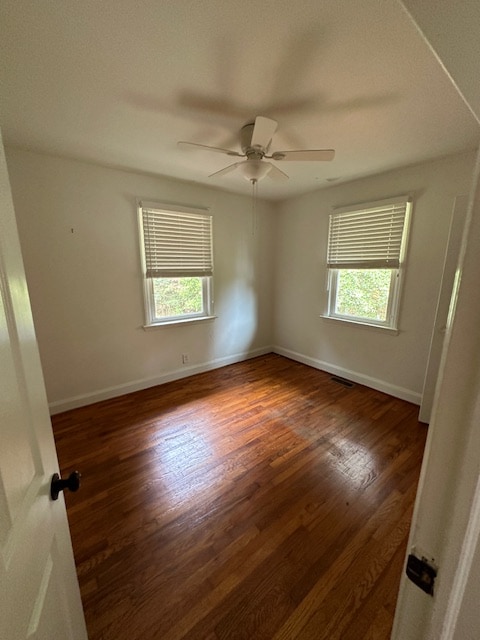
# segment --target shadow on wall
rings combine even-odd
[[[212,342],[213,358],[223,355],[239,353],[247,353],[253,349],[266,346],[265,341],[270,342],[269,330],[271,325],[270,319],[271,305],[264,303],[270,287],[269,264],[266,260],[262,260],[264,243],[260,237],[259,225],[251,213],[251,224],[245,224],[245,218],[241,227],[237,227],[237,241],[231,246],[233,250],[228,256],[219,256],[215,263],[215,310],[224,328]]]

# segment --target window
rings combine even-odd
[[[196,320],[212,316],[212,280],[213,270],[212,247],[212,216],[203,210],[180,208],[139,202],[140,237],[144,271],[146,325],[156,325]]]
[[[396,329],[397,325],[402,271],[405,254],[411,207],[411,198],[404,197],[365,205],[339,209],[330,215],[327,258],[328,276],[328,304],[327,317],[364,324]]]

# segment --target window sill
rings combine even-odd
[[[387,332],[392,335],[399,335],[400,331],[398,329],[394,328],[366,322],[353,320],[354,319],[347,319],[321,314],[320,317],[327,320],[342,323],[348,325],[353,325],[357,327],[365,328],[371,330],[377,330],[383,333]]]
[[[148,324],[143,326],[143,329],[146,330],[156,329],[169,326],[183,325],[197,323],[214,320],[218,316],[213,315],[211,316],[205,316],[190,318],[170,320],[169,321],[159,322]]]

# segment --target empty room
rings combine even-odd
[[[480,370],[478,271],[480,267],[479,140],[480,98],[477,87],[479,6],[445,1],[437,13],[434,0],[289,1],[283,0],[139,2],[3,1],[0,11],[1,234],[2,372],[0,472],[0,636],[6,640],[424,640],[475,640],[480,628],[473,591],[480,566],[480,483],[475,454],[480,444]]]

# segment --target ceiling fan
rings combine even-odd
[[[221,153],[230,156],[245,158],[245,160],[236,162],[210,175],[209,177],[221,176],[238,169],[246,179],[254,183],[267,176],[276,181],[283,181],[288,180],[289,176],[272,163],[267,161],[266,159],[278,162],[283,161],[332,161],[336,153],[333,149],[313,150],[298,150],[276,151],[268,155],[273,136],[276,131],[278,124],[275,120],[261,116],[257,116],[254,122],[244,125],[240,132],[240,143],[242,152],[190,142],[180,141],[178,145],[184,147],[191,147]]]

